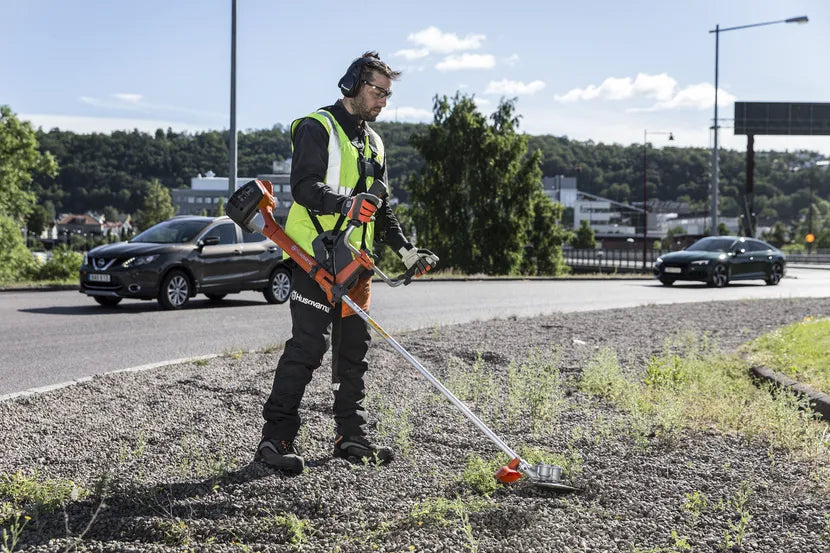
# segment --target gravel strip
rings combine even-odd
[[[732,506],[746,492],[745,512],[751,514],[741,546],[730,551],[779,552],[827,552],[830,547],[830,495],[825,481],[815,478],[816,468],[760,440],[708,431],[684,431],[677,444],[638,446],[624,432],[599,432],[597,421],[614,421],[619,411],[576,390],[571,385],[587,361],[602,347],[613,348],[626,370],[643,371],[646,359],[662,351],[664,339],[680,333],[708,334],[724,352],[779,326],[830,312],[830,299],[790,299],[671,305],[493,321],[410,332],[395,338],[442,380],[454,363],[480,364],[497,374],[505,374],[510,362],[558,347],[558,369],[570,382],[560,420],[538,436],[530,432],[527,421],[487,420],[511,446],[527,445],[580,458],[582,471],[572,479],[584,491],[559,495],[521,482],[497,489],[489,498],[472,495],[459,479],[469,455],[495,461],[500,455],[494,446],[421,376],[376,336],[370,353],[369,406],[377,426],[372,432],[398,444],[398,459],[388,467],[356,466],[330,456],[333,428],[327,368],[317,373],[305,396],[302,411],[305,424],[299,439],[309,469],[302,475],[291,478],[251,462],[261,426],[261,411],[280,351],[220,357],[141,372],[106,375],[67,388],[0,402],[0,473],[32,475],[36,469],[38,479],[69,479],[93,493],[51,513],[43,512],[27,524],[17,548],[22,551],[61,551],[78,546],[87,551],[179,551],[436,552],[717,551],[726,549],[726,531],[734,538],[742,522]],[[696,491],[708,500],[697,519],[685,502]],[[108,475],[106,502],[94,491],[103,475]]]

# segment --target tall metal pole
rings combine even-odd
[[[648,224],[647,198],[647,130],[644,130],[643,168],[643,262],[642,266],[643,272],[647,272],[647,222]]]
[[[229,163],[228,194],[229,198],[233,194],[236,188],[237,162],[237,142],[236,119],[236,44],[237,40],[236,35],[237,1],[232,0],[231,58],[230,114],[229,149]]]
[[[713,157],[711,181],[712,195],[712,222],[711,235],[718,235],[719,219],[719,164],[718,141],[718,69],[719,47],[719,25],[716,25],[714,32],[716,37],[715,56],[715,71],[714,84],[715,90],[713,127],[714,131],[712,157]]]
[[[719,128],[718,119],[718,69],[719,47],[719,33],[722,32],[783,23],[792,23],[803,24],[809,21],[808,16],[799,16],[782,20],[772,21],[729,27],[722,29],[718,25],[708,33],[714,33],[716,38],[715,51],[715,79],[714,83],[715,91],[714,114],[713,128],[714,132],[712,159],[713,157],[711,182],[712,196],[712,226],[711,231],[712,235],[718,235],[719,217],[719,187],[718,183],[719,175],[718,140],[718,132]]]

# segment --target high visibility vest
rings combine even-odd
[[[328,133],[328,165],[324,182],[334,193],[351,196],[360,179],[360,171],[359,166],[360,152],[357,146],[351,142],[342,128],[331,113],[321,109],[307,116],[320,122]],[[312,215],[307,208],[295,202],[290,207],[284,231],[306,252],[313,256],[312,242],[319,233],[311,217],[315,217],[324,231],[333,230],[341,214]],[[384,149],[380,136],[366,125],[365,141],[363,145],[363,157],[370,160],[373,156],[378,165],[383,165]],[[362,242],[371,250],[374,234],[374,222],[363,224],[361,228],[352,233],[349,241],[357,248],[361,248]],[[292,123],[291,131],[293,148],[293,136],[298,124],[305,118],[300,118]],[[374,178],[370,175],[366,176],[366,190],[370,188]],[[347,220],[341,224],[341,229],[345,228]]]

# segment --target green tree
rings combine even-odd
[[[683,226],[677,225],[667,231],[666,235],[661,241],[659,246],[663,249],[670,250],[674,249],[675,245],[675,237],[686,234],[686,230]]]
[[[472,97],[457,93],[453,99],[434,97],[434,121],[423,132],[412,137],[412,143],[425,159],[424,170],[408,182],[413,219],[419,242],[437,253],[442,259],[442,266],[456,268],[466,273],[511,274],[518,272],[531,229],[534,199],[541,189],[541,155],[538,151],[528,155],[526,136],[517,133],[518,119],[514,115],[514,101],[502,100],[489,120],[478,112]]]
[[[580,227],[576,230],[570,244],[575,248],[580,249],[593,249],[597,247],[597,244],[593,230],[585,219],[580,220]]]
[[[31,253],[26,247],[20,225],[15,220],[8,216],[0,215],[0,282],[14,282],[27,279],[33,275],[37,269],[37,263]]]
[[[53,220],[50,215],[47,209],[43,206],[36,204],[32,209],[26,220],[26,226],[29,233],[33,235],[38,236],[50,225]]]
[[[138,227],[143,230],[148,228],[173,216],[175,212],[170,192],[159,180],[154,179],[149,182],[142,208],[137,216]]]
[[[29,122],[19,120],[7,105],[1,105],[0,110],[0,215],[6,215],[25,220],[36,204],[36,197],[31,185],[35,175],[41,174],[47,177],[53,177],[59,172],[54,158],[49,152],[41,153],[38,148],[38,142]]]
[[[558,275],[569,271],[562,255],[562,246],[571,239],[572,233],[561,225],[564,209],[562,204],[554,202],[540,191],[533,202],[533,216],[527,243],[521,265],[521,273],[531,275]]]
[[[225,199],[220,197],[217,203],[215,210],[215,215],[216,217],[220,217],[225,215]]]

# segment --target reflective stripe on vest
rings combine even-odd
[[[337,195],[351,196],[360,179],[358,164],[359,154],[357,147],[349,141],[348,137],[332,115],[323,109],[306,116],[321,123],[329,135],[328,146],[328,166],[326,171],[325,184]],[[313,254],[312,243],[318,232],[307,209],[294,201],[290,208],[285,227],[286,232],[306,253]],[[364,156],[368,158],[374,151],[378,163],[383,165],[384,149],[380,136],[366,125],[366,139],[363,146]],[[340,214],[316,215],[323,230],[333,229]],[[373,243],[374,223],[364,224],[366,239],[365,244],[370,250]],[[353,232],[350,240],[356,247],[360,248],[363,232]],[[294,121],[291,128],[293,149],[293,134],[299,124],[304,118]],[[373,177],[367,177],[366,182],[367,189],[372,185]]]

